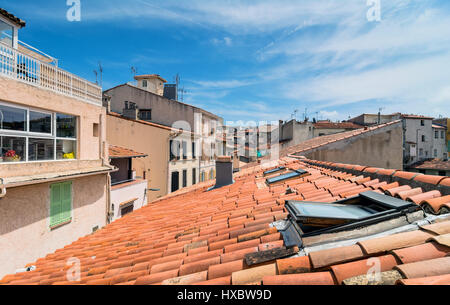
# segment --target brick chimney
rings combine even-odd
[[[102,104],[103,102],[103,107],[105,107],[108,114],[109,113],[111,112],[111,96],[107,95],[108,94],[103,94],[103,99]]]
[[[125,101],[125,106],[122,113],[123,116],[130,119],[137,120],[139,119],[139,110],[136,104],[132,102]]]
[[[230,185],[234,183],[233,176],[233,167],[232,160],[231,156],[221,156],[216,158],[216,184],[214,187],[214,189],[220,188],[224,186]]]

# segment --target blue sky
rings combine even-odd
[[[184,101],[220,115],[227,121],[274,121],[290,119],[294,110],[298,110],[297,119],[302,119],[306,108],[309,118],[317,116],[321,119],[343,120],[361,113],[376,113],[380,107],[383,113],[401,112],[450,117],[450,1],[424,0],[381,0],[381,21],[369,22],[366,17],[369,7],[366,0],[282,0],[274,1],[192,0],[188,1],[174,0],[81,0],[81,22],[69,22],[66,18],[67,5],[65,0],[34,1],[30,0],[0,0],[0,6],[27,21],[27,27],[21,30],[19,39],[59,59],[60,67],[95,82],[94,70],[100,60],[104,68],[103,81],[104,90],[132,80],[131,66],[137,67],[138,74],[158,73],[171,83],[178,72],[186,91]]]

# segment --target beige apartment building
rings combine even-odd
[[[109,201],[109,174],[113,169],[108,163],[108,153],[106,147],[106,113],[102,106],[102,92],[101,87],[61,69],[53,59],[41,60],[43,55],[34,50],[20,51],[24,46],[18,38],[19,30],[25,26],[25,22],[0,8],[0,34],[11,39],[0,42],[0,146],[0,276],[20,270],[28,263],[56,250],[106,225]]]
[[[125,117],[117,113],[109,112],[107,116],[106,131],[107,139],[109,144],[125,147],[132,150],[144,153],[146,157],[134,159],[130,168],[134,173],[134,178],[139,181],[143,180],[147,180],[147,200],[150,202],[167,194],[177,190],[183,187],[190,186],[198,183],[200,174],[200,162],[198,150],[199,137],[194,137],[192,133],[185,132],[166,126],[145,121],[136,118]]]
[[[156,74],[135,76],[136,83],[123,84],[104,91],[104,104],[110,113],[115,113],[132,119],[173,128],[174,130],[183,129],[186,133],[174,136],[181,148],[177,150],[187,154],[178,160],[171,159],[167,167],[167,185],[164,189],[169,193],[185,186],[215,178],[215,158],[217,154],[218,142],[215,135],[218,127],[223,124],[223,119],[203,109],[165,97],[164,91],[166,80]],[[127,146],[118,139],[117,145]],[[149,154],[151,159],[153,156],[149,151],[139,150]],[[192,154],[192,145],[194,145],[196,153]],[[164,145],[169,147],[169,143]],[[185,145],[185,150],[181,146]]]

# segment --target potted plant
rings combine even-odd
[[[17,162],[21,160],[21,157],[19,155],[18,156],[14,150],[9,150],[5,155],[4,160],[8,162]]]

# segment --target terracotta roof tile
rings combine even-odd
[[[312,266],[316,269],[336,264],[343,263],[354,260],[363,258],[364,254],[360,246],[356,245],[341,247],[327,250],[323,250],[315,252],[310,252],[309,256]]]
[[[144,157],[149,156],[146,154],[137,152],[133,150],[119,146],[113,145],[109,145],[109,157],[112,158],[131,158]]]
[[[439,184],[439,183],[445,178],[441,176],[429,175],[420,175],[415,178],[414,177],[414,181],[418,181],[435,185]]]
[[[432,237],[429,241],[434,241],[439,244],[448,247],[450,247],[450,232],[449,234],[441,235]]]
[[[178,269],[174,270],[172,270],[159,273],[156,273],[139,277],[136,280],[135,285],[148,285],[158,283],[170,278],[173,278],[178,276]]]
[[[435,276],[450,274],[450,257],[442,257],[444,258],[439,258],[407,264],[397,266],[396,269],[406,278],[417,278]]]
[[[393,255],[386,255],[375,258],[371,258],[348,263],[344,264],[331,266],[331,269],[338,283],[341,284],[343,280],[356,276],[366,274],[376,263],[380,268],[380,272],[388,271],[392,269],[397,265],[397,261]]]
[[[439,197],[437,198],[429,199],[425,200],[420,203],[421,206],[427,206],[433,213],[438,214],[440,213],[441,209],[445,208],[443,207],[448,207],[450,210],[450,194],[446,196]],[[424,208],[427,209],[426,207]]]
[[[277,274],[277,268],[275,264],[269,264],[271,265],[266,265],[248,269],[237,271],[232,273],[232,285],[238,285],[253,284],[262,281],[263,277]]]
[[[302,256],[294,258],[280,259],[276,261],[278,273],[281,274],[306,273],[311,271],[311,265],[310,258],[307,256]]]
[[[439,191],[435,190],[432,191],[407,197],[406,200],[409,201],[413,202],[419,205],[422,202],[431,199],[441,197],[441,193]]]
[[[208,270],[209,266],[213,265],[220,264],[220,256],[215,256],[217,257],[214,257],[182,265],[179,270],[179,275],[182,276],[203,271]]]
[[[241,258],[240,260],[236,260],[216,265],[211,265],[208,270],[208,278],[209,280],[213,279],[220,278],[227,276],[232,276],[230,275],[234,272],[239,271],[244,269],[244,262]]]
[[[243,249],[234,251],[229,253],[222,254],[221,257],[221,261],[222,263],[226,263],[232,261],[233,261],[244,258],[246,254],[258,252],[258,247],[251,247],[249,248]]]
[[[397,282],[397,284],[408,285],[450,285],[450,274],[444,274],[446,275],[441,275],[425,277],[409,279],[402,279]]]
[[[446,256],[450,252],[450,248],[440,245],[437,243],[433,243],[429,242],[431,243],[427,243],[412,247],[405,248],[392,251],[396,258],[400,260],[404,264],[416,262],[438,258]]]
[[[446,178],[442,180],[439,185],[448,186],[450,187],[450,178]]]
[[[417,230],[416,231],[400,233],[393,235],[357,242],[361,247],[365,253],[371,255],[379,253],[383,253],[391,250],[403,248],[417,245],[422,244],[428,240],[433,234],[423,231]]]
[[[167,262],[154,265],[151,268],[150,274],[158,273],[166,271],[173,270],[178,268],[182,265],[183,261],[182,259],[180,260],[175,260]]]
[[[450,221],[443,221],[445,222],[440,222],[428,225],[422,226],[421,225],[421,229],[439,235],[449,234],[450,232]]]
[[[196,273],[169,279],[164,280],[161,285],[187,285],[194,284],[200,282],[206,281],[207,279],[207,271],[203,271],[203,272]]]
[[[259,246],[260,242],[260,239],[258,238],[259,239],[255,239],[243,242],[233,244],[225,246],[224,249],[224,253],[229,253],[234,251],[248,248],[252,247]]]
[[[189,264],[194,262],[201,261],[206,259],[213,258],[219,256],[223,253],[223,249],[217,249],[219,250],[215,250],[207,252],[200,253],[193,255],[188,256],[183,259],[183,263],[185,264]]]
[[[335,285],[334,280],[332,274],[329,272],[317,272],[313,273],[291,274],[268,276],[263,277],[263,284],[266,285]]]

